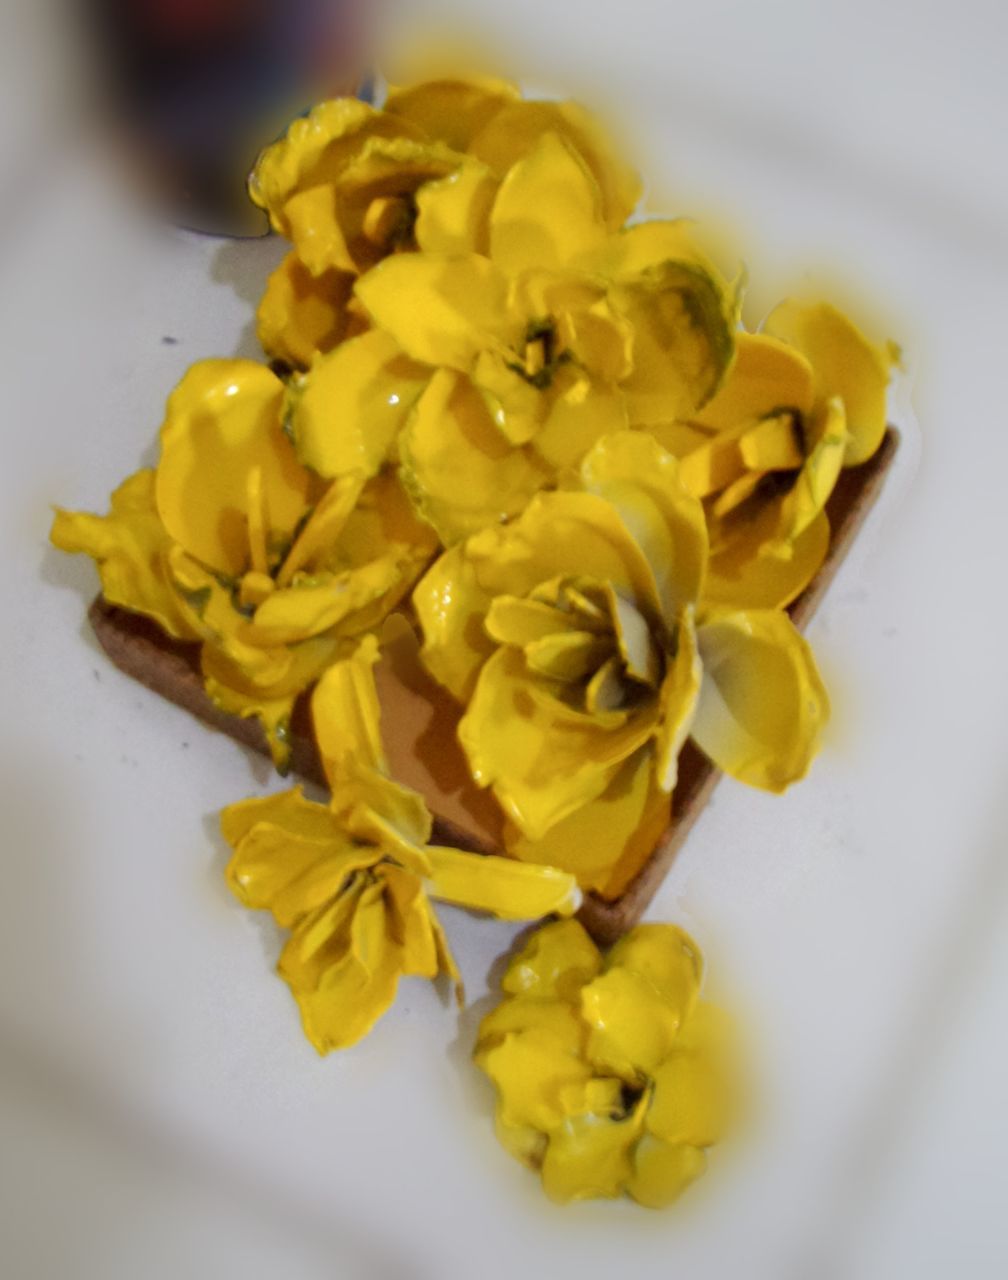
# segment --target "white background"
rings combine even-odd
[[[493,964],[514,931],[446,912],[474,1005],[461,1019],[425,984],[411,982],[377,1033],[352,1053],[320,1060],[301,1037],[292,1000],[273,973],[277,933],[228,899],[213,816],[223,804],[273,784],[263,766],[115,673],[81,623],[96,580],[90,566],[45,549],[49,502],[100,510],[116,481],[150,457],[164,397],[191,359],[246,350],[252,302],[278,245],[223,243],[148,225],[78,109],[78,65],[49,4],[10,6],[1,52],[0,350],[3,354],[2,581],[5,610],[0,765],[0,1256],[4,1276],[19,1277],[334,1276],[688,1275],[695,1277],[1002,1277],[1008,1270],[1003,1207],[1008,1017],[1005,605],[1006,339],[1003,299],[1008,261],[1007,97],[1002,66],[1008,23],[994,3],[738,0],[675,5],[654,0],[454,0],[440,14],[463,18],[532,84],[594,101],[635,135],[658,210],[710,214],[731,227],[749,263],[755,311],[824,263],[841,291],[872,301],[879,326],[902,341],[913,377],[894,394],[892,415],[905,431],[896,473],[810,632],[834,695],[836,722],[810,779],[781,800],[725,782],[679,858],[651,914],[685,924],[706,949],[712,979],[747,1019],[759,1105],[749,1135],[716,1157],[698,1192],[667,1217],[620,1205],[544,1209],[533,1181],[493,1143],[487,1091],[465,1062]]]

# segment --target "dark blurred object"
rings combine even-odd
[[[245,189],[246,178],[259,150],[317,99],[366,90],[368,0],[81,0],[98,56],[107,103],[147,177],[176,220],[200,230],[239,235],[264,234],[267,228],[264,216],[250,205]]]

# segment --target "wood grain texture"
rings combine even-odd
[[[415,647],[400,639],[386,650],[375,671],[382,712],[383,732],[390,768],[396,779],[422,793],[435,818],[435,840],[483,853],[500,851],[503,819],[491,797],[473,786],[455,733],[459,712],[423,670]],[[259,722],[226,714],[213,705],[204,690],[199,669],[199,646],[170,640],[152,621],[110,605],[98,596],[88,614],[100,644],[117,668],[191,713],[207,725],[264,754],[269,751]],[[673,821],[645,864],[619,897],[609,901],[590,891],[578,915],[598,943],[608,945],[638,921],[659,888],[678,851],[705,805],[721,774],[690,741],[681,752]],[[890,426],[878,452],[866,464],[843,471],[827,506],[832,532],[830,550],[817,576],[789,610],[796,624],[804,628],[817,607],[878,496],[898,449],[899,434]],[[292,772],[309,782],[325,783],[311,731],[308,701],[304,696],[295,707],[291,728]]]

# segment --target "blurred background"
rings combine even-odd
[[[1008,1273],[1003,1157],[1008,1138],[1007,680],[1005,670],[1006,281],[1008,277],[1008,16],[994,0],[551,0],[0,0],[0,367],[5,405],[0,490],[6,615],[0,776],[0,1273],[13,1279],[138,1280],[171,1276],[410,1277],[667,1274],[701,1277],[1001,1277]],[[242,199],[253,155],[319,95],[369,91],[415,42],[446,35],[482,50],[532,92],[583,99],[630,138],[649,181],[648,209],[704,217],[732,236],[750,269],[749,321],[812,273],[903,344],[907,367],[891,406],[904,440],[892,480],[810,632],[837,704],[836,728],[812,777],[781,802],[725,784],[689,840],[650,914],[686,925],[754,1023],[765,1107],[738,1156],[716,1160],[697,1197],[661,1222],[621,1205],[540,1212],[534,1187],[493,1143],[488,1104],[464,1064],[492,963],[512,934],[454,915],[449,927],[478,1011],[457,1020],[424,985],[410,986],[379,1032],[351,1055],[320,1061],[300,1037],[287,993],[271,975],[277,938],[228,903],[212,814],[268,775],[109,668],[81,621],[95,582],[91,567],[45,550],[49,502],[100,510],[117,479],[150,457],[165,395],[194,358],[256,352],[250,318],[266,274],[282,253]]]

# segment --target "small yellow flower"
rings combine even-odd
[[[668,817],[668,795],[675,786],[679,750],[689,735],[718,766],[749,784],[778,792],[805,774],[815,752],[829,704],[810,650],[783,611],[700,608],[708,551],[702,505],[679,482],[677,461],[643,432],[626,431],[602,439],[582,462],[576,488],[538,495],[509,525],[484,530],[441,555],[416,588],[413,601],[424,633],[423,657],[431,673],[466,707],[458,731],[477,785],[490,787],[513,825],[508,848],[522,859],[547,860],[577,873],[581,886],[616,893],[649,851],[640,840]]]
[[[604,220],[598,185],[586,166],[559,135],[548,133],[504,177],[489,216],[489,253],[422,253],[386,259],[356,282],[355,291],[377,333],[386,334],[413,370],[427,368],[427,382],[409,396],[412,408],[399,441],[404,477],[419,508],[447,544],[523,510],[530,497],[576,463],[600,436],[631,426],[688,416],[715,393],[731,361],[737,301],[732,290],[694,256],[671,257],[672,242],[620,236],[615,247]],[[388,362],[375,369],[371,351],[378,338],[368,335],[314,364],[308,382],[339,361],[341,380],[371,388],[370,401],[390,382]],[[294,422],[295,435],[320,454],[327,446],[312,424]],[[351,432],[364,430],[350,414]]]
[[[461,994],[458,972],[431,898],[514,919],[536,919],[551,913],[570,914],[580,898],[572,877],[559,871],[430,845],[431,817],[420,797],[389,779],[381,744],[378,700],[371,669],[377,658],[377,641],[368,636],[353,655],[330,666],[313,693],[312,710],[316,736],[332,793],[329,805],[306,800],[301,788],[228,806],[221,815],[222,834],[235,851],[226,871],[231,889],[247,907],[270,910],[279,925],[291,931],[277,967],[299,1004],[306,1036],[320,1053],[354,1044],[369,1031],[394,1000],[400,976],[453,977]]]
[[[704,501],[712,540],[707,598],[726,604],[761,607],[783,606],[795,598],[817,572],[829,546],[829,522],[824,508],[843,467],[865,462],[880,445],[886,425],[886,389],[891,367],[890,351],[873,346],[847,318],[829,304],[787,302],[775,309],[758,334],[739,333],[735,365],[720,393],[686,424],[654,431],[681,459],[681,475],[689,490]]]
[[[734,1107],[728,1028],[719,1009],[698,1000],[702,960],[694,942],[672,925],[638,925],[603,957],[576,920],[542,926],[509,965],[502,981],[506,999],[482,1021],[473,1058],[497,1088],[496,1132],[510,1153],[540,1173],[546,1195],[558,1202],[627,1194],[648,1208],[668,1205],[705,1170],[707,1149],[720,1140]]]
[[[327,484],[300,462],[283,428],[284,384],[266,368],[247,360],[207,360],[192,367],[172,394],[161,434],[161,455],[156,470],[138,473],[116,493],[108,518],[58,511],[51,537],[61,549],[89,553],[99,562],[106,599],[153,618],[175,637],[202,641],[202,666],[208,692],[225,711],[258,716],[268,734],[277,764],[283,768],[289,751],[286,730],[293,702],[351,642],[379,624],[415,582],[436,548],[431,530],[416,517],[393,472],[384,469],[369,479],[359,470]]]

